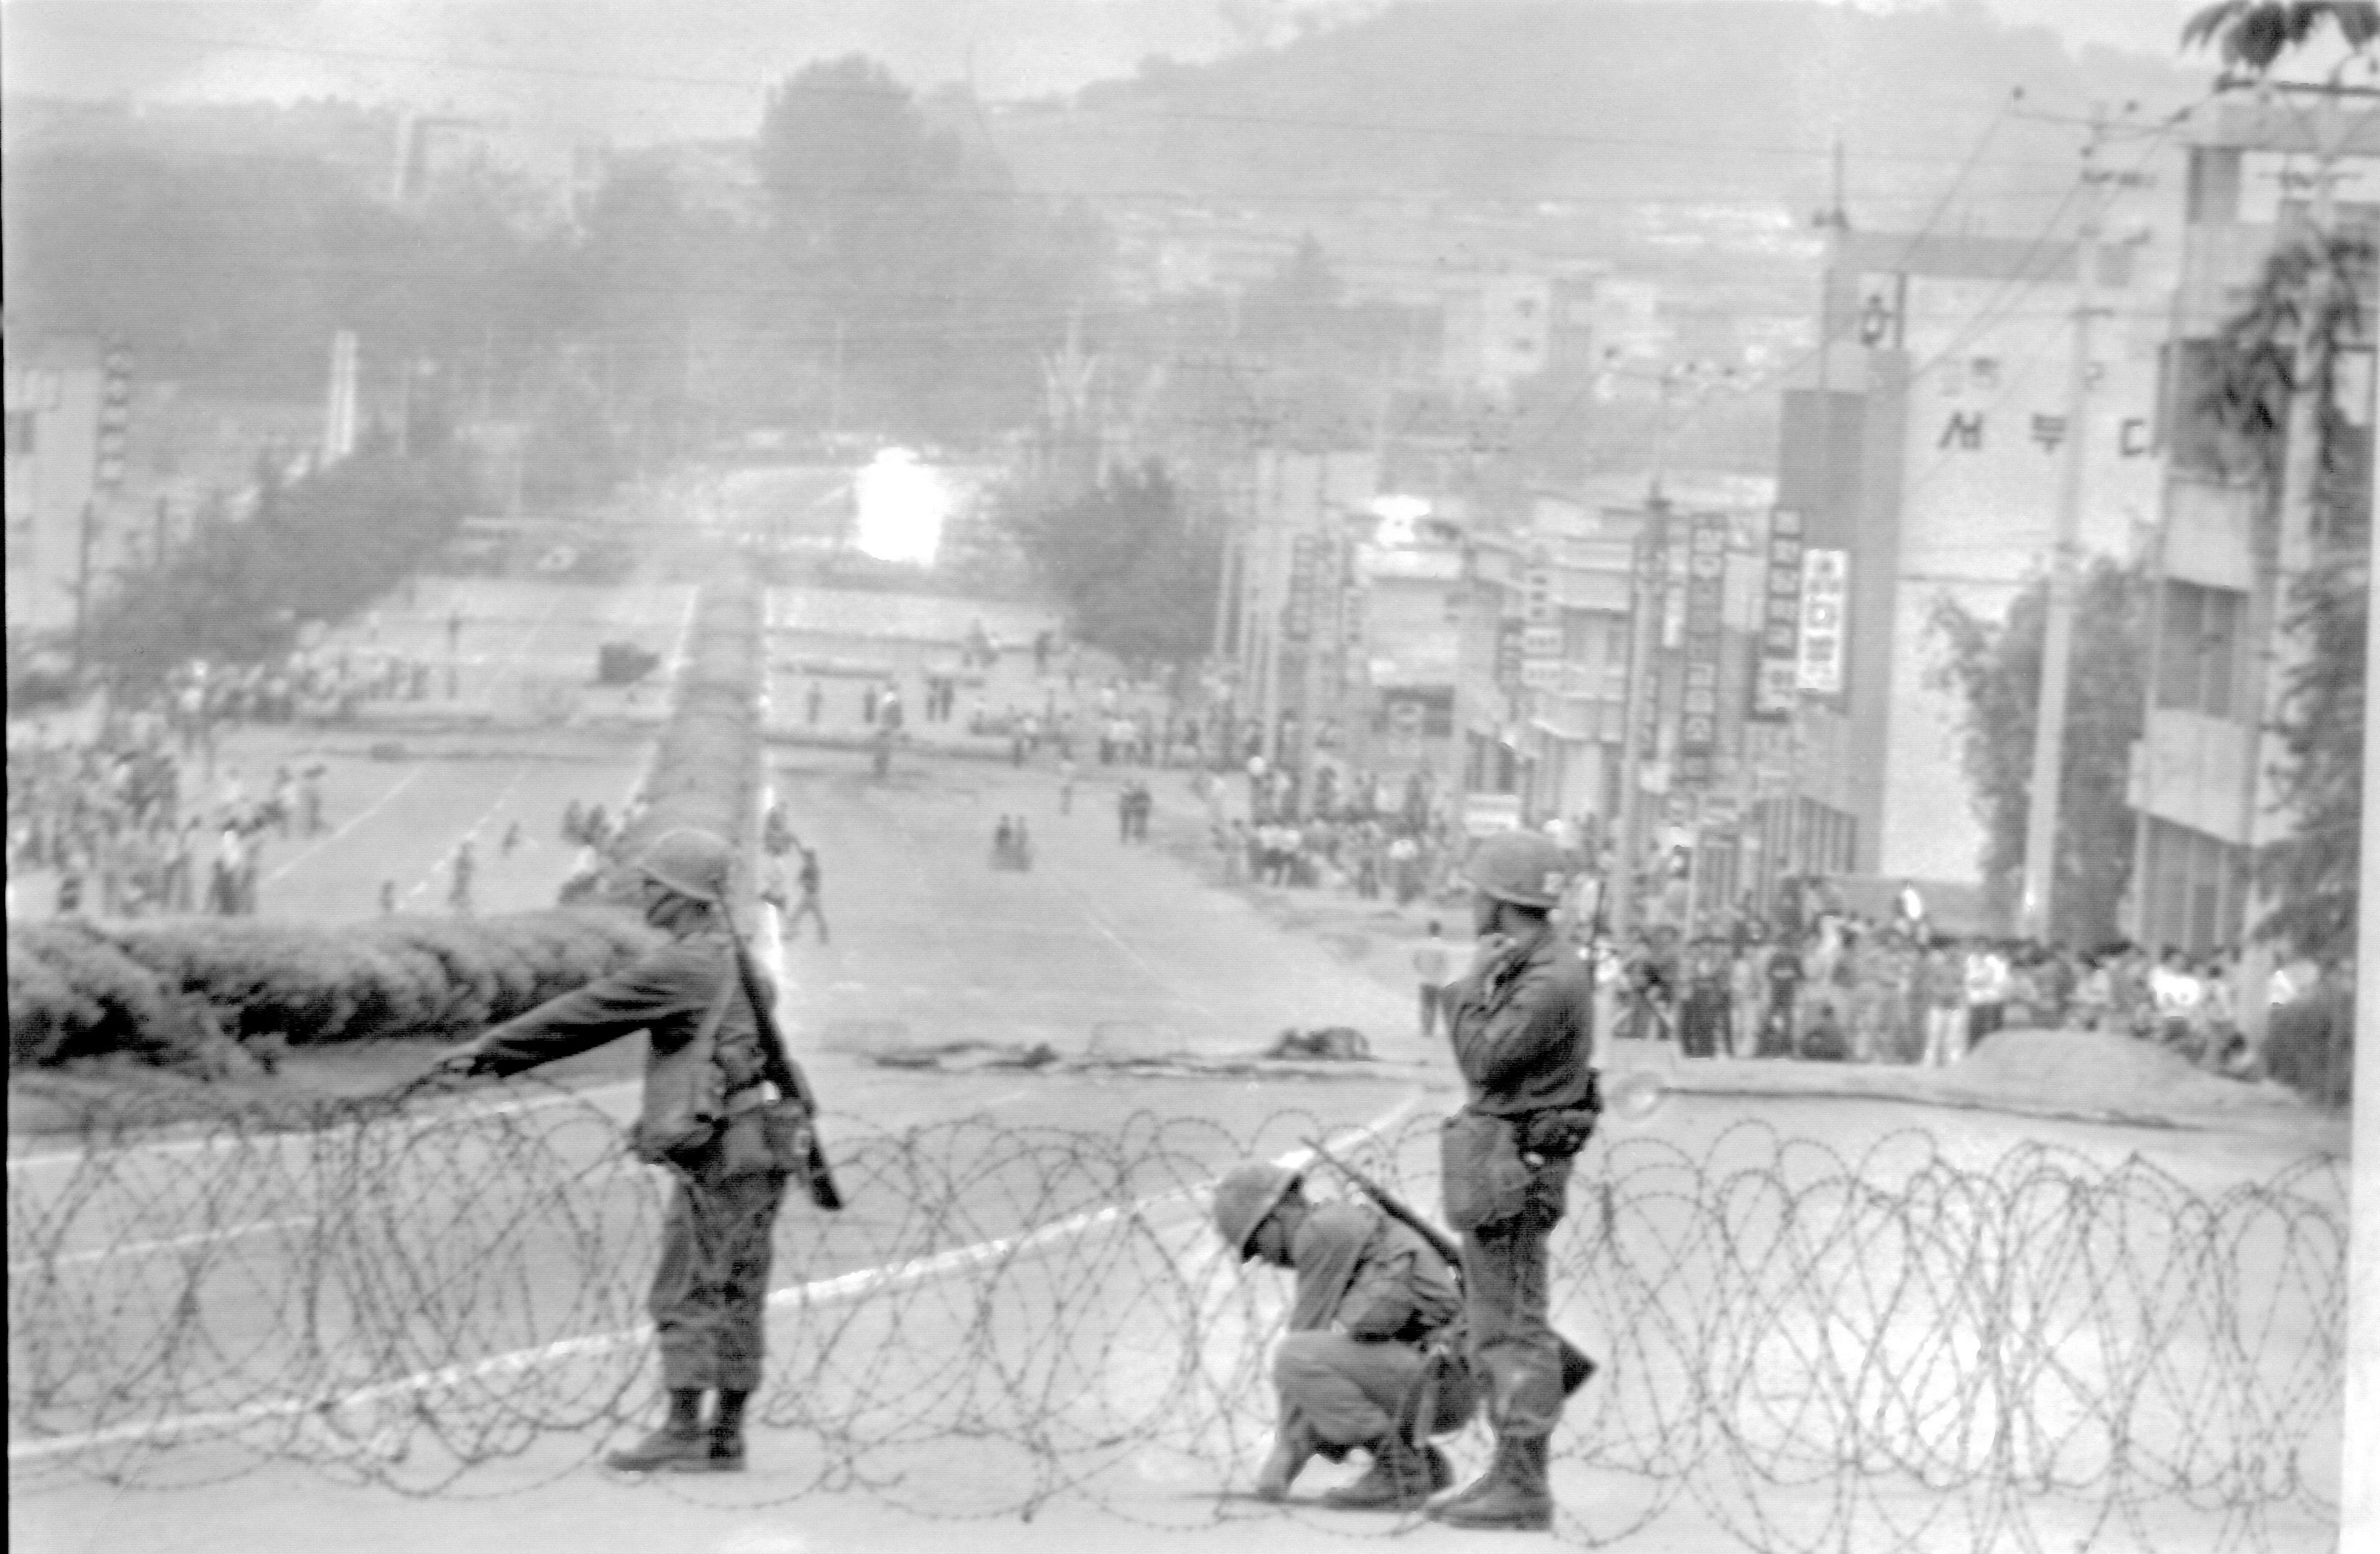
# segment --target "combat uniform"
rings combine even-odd
[[[764,1315],[774,1223],[788,1180],[782,1169],[728,1171],[730,1157],[767,1153],[729,1150],[728,1128],[759,1125],[757,1108],[767,1097],[763,1055],[753,1011],[736,983],[734,942],[722,928],[706,923],[630,965],[488,1031],[476,1043],[479,1072],[505,1075],[584,1052],[640,1030],[647,1031],[657,1061],[695,1039],[716,1001],[724,1001],[714,1038],[731,1120],[710,1144],[674,1170],[676,1181],[664,1218],[660,1259],[650,1298],[668,1390],[757,1390],[763,1359]]]
[[[1593,1058],[1592,987],[1587,973],[1559,935],[1547,931],[1507,946],[1447,990],[1447,1017],[1455,1056],[1468,1092],[1467,1113],[1507,1123],[1522,1175],[1511,1209],[1483,1220],[1453,1211],[1458,1184],[1448,1182],[1450,1217],[1463,1229],[1463,1264],[1472,1374],[1484,1388],[1488,1418],[1497,1437],[1497,1455],[1488,1473],[1461,1495],[1430,1509],[1433,1517],[1457,1525],[1545,1528],[1552,1512],[1547,1486],[1548,1445],[1564,1400],[1562,1344],[1550,1325],[1548,1235],[1564,1212],[1572,1161],[1597,1104]]]
[[[1275,1352],[1274,1378],[1281,1393],[1284,1430],[1303,1423],[1318,1441],[1332,1448],[1367,1445],[1401,1427],[1400,1412],[1423,1374],[1423,1342],[1457,1315],[1460,1298],[1445,1262],[1417,1234],[1366,1202],[1320,1203],[1305,1215],[1290,1246],[1297,1279],[1287,1333]]]

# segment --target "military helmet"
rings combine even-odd
[[[1464,871],[1475,889],[1492,899],[1520,905],[1548,909],[1556,905],[1572,871],[1566,856],[1548,838],[1532,831],[1509,831],[1489,835],[1475,845]]]
[[[635,867],[648,878],[678,893],[699,900],[715,901],[725,897],[729,883],[732,859],[728,844],[711,832],[682,827],[664,833],[646,849]]]
[[[1215,1193],[1213,1209],[1215,1223],[1224,1241],[1244,1262],[1252,1255],[1249,1244],[1257,1230],[1301,1179],[1301,1173],[1269,1162],[1252,1162],[1234,1168],[1220,1180]]]

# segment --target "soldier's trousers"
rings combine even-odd
[[[1550,1324],[1548,1235],[1563,1213],[1571,1160],[1548,1159],[1533,1172],[1525,1206],[1520,1216],[1467,1232],[1463,1238],[1463,1278],[1472,1372],[1484,1396],[1488,1421],[1499,1436],[1530,1439],[1549,1434],[1558,1421],[1562,1403],[1560,1342]]]
[[[1274,1354],[1273,1370],[1286,1418],[1292,1409],[1302,1414],[1322,1441],[1336,1446],[1361,1446],[1380,1439],[1396,1427],[1405,1398],[1419,1379],[1425,1364],[1420,1350],[1413,1344],[1392,1342],[1366,1342],[1327,1331],[1300,1331],[1283,1336]]]
[[[664,1386],[670,1390],[758,1390],[764,1348],[765,1306],[774,1225],[787,1179],[775,1172],[723,1176],[706,1171],[680,1172],[665,1214],[660,1258],[648,1305],[657,1325]]]

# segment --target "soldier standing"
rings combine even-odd
[[[1463,1527],[1545,1530],[1551,1523],[1547,1446],[1563,1403],[1561,1344],[1549,1323],[1548,1237],[1563,1214],[1573,1157],[1585,1142],[1599,1107],[1593,1060],[1592,990],[1586,972],[1553,930],[1548,916],[1560,898],[1569,866],[1549,839],[1534,832],[1508,832],[1483,840],[1468,865],[1480,949],[1470,971],[1445,989],[1443,1012],[1469,1099],[1446,1126],[1444,1180],[1449,1220],[1463,1233],[1463,1281],[1473,1373],[1483,1383],[1497,1449],[1488,1471],[1463,1492],[1429,1507],[1432,1518]]]
[[[781,1140],[776,1099],[808,1098],[807,1087],[760,1024],[757,1006],[766,995],[741,984],[763,974],[745,965],[724,914],[730,856],[726,844],[711,834],[681,828],[659,838],[639,860],[644,916],[672,940],[631,965],[490,1030],[441,1061],[433,1072],[451,1076],[506,1075],[584,1052],[642,1029],[650,1034],[645,1116],[638,1123],[637,1153],[675,1175],[650,1305],[656,1323],[669,1414],[662,1427],[635,1445],[606,1456],[606,1465],[623,1471],[736,1471],[744,1468],[743,1411],[762,1375],[765,1305],[773,1229],[788,1177],[804,1157]],[[654,1117],[674,1061],[715,1062],[724,1099],[708,1135],[669,1147]],[[704,1424],[705,1393],[716,1392],[717,1409]]]
[[[1234,1256],[1293,1270],[1297,1277],[1287,1332],[1275,1351],[1272,1368],[1281,1408],[1275,1447],[1260,1472],[1256,1492],[1267,1499],[1283,1499],[1301,1467],[1318,1453],[1336,1462],[1359,1446],[1370,1454],[1369,1471],[1354,1483],[1325,1493],[1324,1503],[1342,1509],[1408,1511],[1451,1483],[1451,1468],[1441,1453],[1409,1438],[1405,1413],[1424,1377],[1426,1343],[1460,1310],[1461,1299],[1445,1261],[1422,1238],[1367,1202],[1306,1202],[1298,1172],[1261,1161],[1237,1167],[1218,1184],[1213,1210],[1217,1229]],[[1437,1399],[1430,1421],[1415,1421],[1414,1436],[1460,1426],[1471,1401],[1463,1397]]]

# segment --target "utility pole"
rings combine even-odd
[[[2380,819],[2380,718],[2373,710],[2373,688],[2380,686],[2380,625],[2366,618],[2365,700],[2362,780],[2362,813],[2352,1060],[2365,1077],[2351,1098],[2351,1136],[2364,1146],[2353,1155],[2350,1196],[2347,1332],[2368,1335],[2380,1329],[2380,1164],[2371,1142],[2380,1135],[2380,838],[2374,835],[2375,819]],[[2380,1461],[2380,1345],[2350,1342],[2347,1347],[2342,1463]],[[2343,1477],[2338,1549],[2364,1547],[2380,1528],[2380,1485],[2350,1468]],[[2367,577],[2380,579],[2380,480],[2367,481]]]
[[[1665,554],[1668,519],[1667,500],[1659,495],[1657,480],[1634,566],[1630,623],[1630,649],[1621,761],[1621,778],[1611,887],[1608,887],[1610,923],[1615,937],[1623,938],[1633,926],[1635,869],[1642,849],[1640,838],[1640,783],[1646,698],[1652,692],[1651,664],[1668,577]]]
[[[88,636],[87,624],[91,585],[91,554],[98,527],[96,499],[86,499],[80,512],[78,534],[78,563],[74,596],[73,664],[79,677],[86,666]]]
[[[2107,127],[2095,111],[2084,149],[2082,180],[2090,187],[2076,247],[2076,291],[2066,409],[2066,447],[2055,518],[2048,581],[2046,627],[2030,785],[2019,931],[2034,940],[2047,941],[2052,926],[2067,708],[2070,680],[2081,509],[2088,448],[2091,349],[2104,200],[2100,190],[2112,176],[2095,166],[2096,154]]]
[[[829,428],[830,438],[839,437],[843,420],[843,394],[845,327],[844,318],[838,316],[835,322],[832,347]]]

